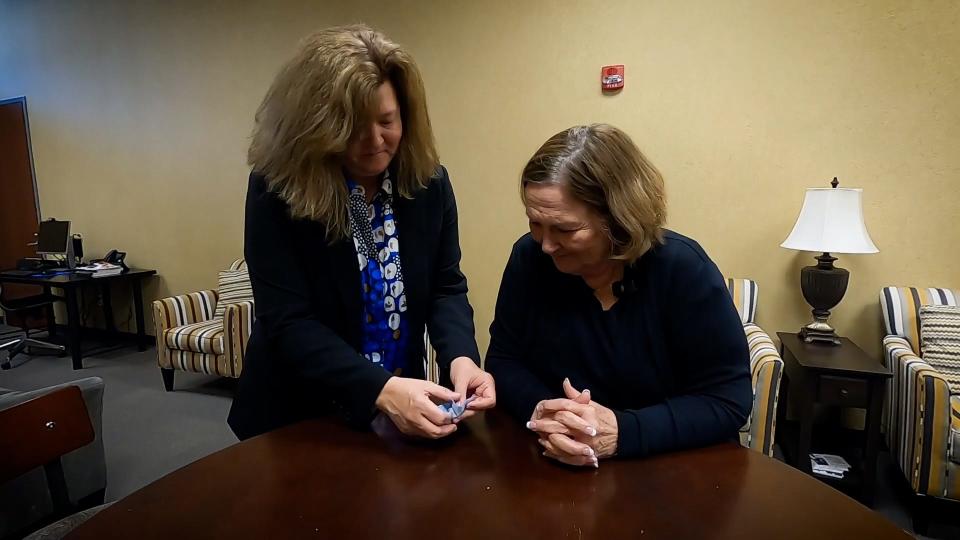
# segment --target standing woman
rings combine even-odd
[[[494,379],[480,368],[466,279],[461,272],[456,203],[447,171],[438,162],[420,72],[409,53],[374,30],[361,25],[325,29],[307,37],[276,78],[258,110],[248,160],[252,168],[246,201],[245,253],[255,300],[256,319],[228,423],[241,440],[304,419],[336,412],[353,425],[367,426],[379,410],[405,434],[436,438],[455,432],[455,420],[440,411],[435,402],[462,401],[475,394],[464,417],[495,405]],[[429,333],[444,381],[452,384],[454,391],[424,380],[424,327]]]

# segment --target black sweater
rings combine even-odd
[[[580,277],[561,273],[528,233],[517,241],[505,270],[496,307],[486,367],[496,379],[499,403],[520,421],[526,423],[538,401],[563,396],[562,381],[567,376],[577,390],[590,389],[594,401],[615,411],[618,424],[618,455],[626,457],[647,455],[733,439],[751,411],[752,395],[748,349],[742,325],[719,270],[695,241],[667,230],[664,240],[627,269],[624,281],[627,291],[609,311],[603,311],[592,291]]]

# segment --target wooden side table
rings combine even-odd
[[[868,355],[848,338],[842,338],[840,345],[807,344],[792,332],[777,332],[781,343],[780,352],[784,362],[784,372],[781,386],[778,413],[777,439],[789,464],[811,475],[810,452],[842,455],[852,466],[842,479],[813,475],[819,479],[854,496],[869,506],[873,505],[880,438],[880,427],[886,380],[892,375],[882,363]],[[813,426],[817,405],[866,409],[865,429],[861,431],[829,426]],[[788,422],[785,415],[792,396],[798,422]]]

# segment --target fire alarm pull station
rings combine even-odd
[[[601,74],[601,82],[602,90],[606,92],[618,90],[624,88],[624,65],[613,65],[602,67]]]

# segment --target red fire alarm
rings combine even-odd
[[[618,90],[624,87],[624,65],[613,65],[602,67],[601,74],[601,85],[603,91],[611,91]]]

